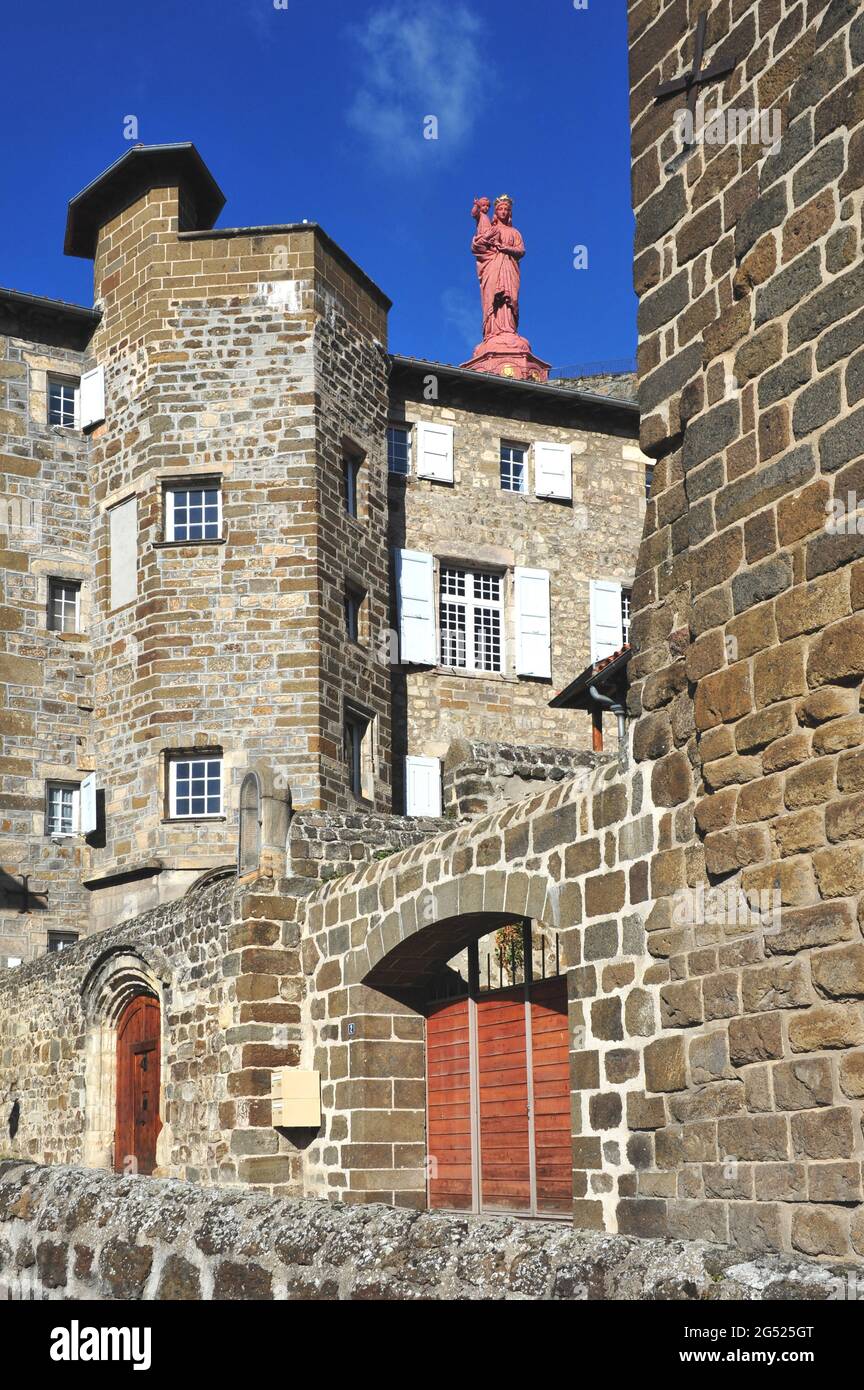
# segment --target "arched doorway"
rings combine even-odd
[[[163,1005],[170,996],[170,971],[160,952],[148,947],[146,959],[139,951],[121,945],[113,947],[97,960],[81,986],[86,1028],[83,1164],[89,1167],[150,1174],[164,1162],[171,1146],[170,1125],[164,1124],[163,1093],[161,1081]],[[129,1116],[148,1116],[137,1139],[129,1128]]]
[[[159,1001],[151,995],[137,995],[126,1004],[117,1023],[116,1062],[117,1066],[114,1171],[150,1175],[156,1165],[156,1146],[161,1124],[159,1112],[161,1056],[160,1038],[161,1028]]]
[[[454,961],[428,988],[426,1010],[428,1199],[430,1207],[553,1217],[572,1215],[572,1155],[568,1041],[568,1006],[566,976],[561,973],[557,941],[528,921],[511,922],[471,943],[453,970]]]

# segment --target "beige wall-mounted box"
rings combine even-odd
[[[300,1127],[319,1128],[321,1121],[321,1093],[319,1072],[288,1067],[274,1069],[272,1076],[272,1122],[275,1127],[285,1128]]]

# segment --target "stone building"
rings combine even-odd
[[[394,766],[416,778],[403,803],[407,811],[434,811],[434,805],[413,801],[431,764],[433,784],[438,785],[437,765],[455,738],[541,746],[590,747],[590,725],[549,707],[550,698],[594,655],[608,655],[626,640],[635,558],[633,536],[641,533],[645,507],[646,460],[633,436],[633,405],[585,389],[573,390],[395,356],[390,379],[389,535],[393,553],[410,552],[401,572],[427,622],[414,614],[412,639],[426,646],[428,659],[399,670],[394,679]]]
[[[135,1168],[139,1152],[123,1153],[119,1089],[130,1068],[126,1011],[143,997],[157,1022],[148,1038],[155,1172],[207,1184],[249,1183],[274,1193],[406,1206],[570,1217],[583,1230],[713,1241],[743,1252],[778,1251],[847,1262],[864,1260],[864,816],[861,780],[864,554],[856,491],[864,453],[862,219],[864,200],[864,18],[854,0],[818,0],[786,10],[771,1],[635,0],[629,7],[636,281],[640,297],[641,446],[656,465],[633,588],[627,756],[543,769],[535,794],[492,796],[461,821],[425,824],[424,838],[372,855],[329,880],[281,877],[268,849],[284,807],[261,773],[257,839],[238,881],[198,882],[190,895],[0,977],[0,1095],[10,1151],[21,1158]],[[673,96],[701,56],[722,115],[709,140],[683,135]],[[425,415],[418,364],[397,364],[406,422],[459,423],[458,376]],[[466,765],[482,780],[480,742],[465,738],[449,774],[448,804],[472,800]],[[422,725],[425,681],[453,679],[412,669],[405,684]],[[741,124],[737,112],[780,114],[780,131],[764,144],[762,119]],[[476,506],[495,447],[481,438]],[[431,488],[416,525],[441,525]],[[556,442],[549,417],[530,442]]]
[[[645,503],[636,404],[569,388],[531,385],[387,357],[387,297],[313,224],[213,229],[225,199],[192,145],[134,147],[69,203],[65,251],[94,261],[93,310],[0,291],[3,606],[0,612],[3,758],[0,960],[13,963],[178,897],[203,874],[229,867],[236,856],[239,788],[247,767],[264,765],[295,813],[295,867],[302,873],[335,867],[333,839],[379,849],[427,833],[421,818],[441,816],[441,763],[456,737],[540,747],[586,747],[585,729],[547,709],[555,681],[566,682],[572,653],[613,640],[604,628],[592,636],[591,581],[620,636]]]

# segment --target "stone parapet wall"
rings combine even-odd
[[[451,744],[443,763],[443,802],[446,813],[462,820],[481,815],[571,777],[583,768],[586,774],[600,762],[608,760],[586,750],[558,747],[540,747],[458,739]]]
[[[300,878],[327,880],[352,871],[362,864],[386,857],[423,841],[449,828],[447,819],[428,817],[408,817],[360,811],[355,813],[301,812],[292,817],[289,835],[290,872]]]
[[[118,1177],[65,1167],[51,1169],[0,1163],[0,1290],[6,1297],[56,1300],[195,1301],[204,1299],[297,1301],[530,1300],[579,1301],[610,1299],[729,1301],[815,1301],[853,1297],[853,1272],[765,1255],[742,1263],[740,1256],[691,1242],[666,1242],[577,1234],[558,1223],[529,1223],[397,1210],[373,1204],[361,1207],[207,1190],[176,1182]]]

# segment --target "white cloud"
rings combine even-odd
[[[482,337],[482,318],[479,291],[473,300],[462,289],[450,288],[442,293],[441,302],[442,310],[445,322],[455,330],[461,340],[472,349]]]
[[[469,136],[490,80],[490,71],[479,42],[483,26],[476,16],[462,5],[448,6],[437,0],[426,0],[422,3],[391,5],[374,10],[362,25],[351,30],[360,50],[363,72],[362,82],[347,112],[348,123],[365,136],[379,160],[405,168],[422,168],[432,150],[443,149],[450,153]],[[438,119],[437,141],[424,138],[424,120],[431,115]]]

